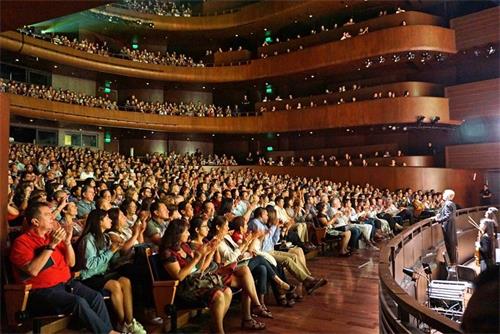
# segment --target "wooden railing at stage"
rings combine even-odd
[[[154,29],[159,30],[186,32],[198,31],[206,33],[210,31],[227,31],[228,37],[234,35],[235,29],[238,31],[244,29],[249,32],[256,32],[264,28],[271,29],[281,27],[298,18],[306,18],[310,15],[319,16],[330,13],[346,10],[345,4],[341,1],[326,1],[308,0],[306,1],[270,1],[260,2],[246,6],[232,13],[214,16],[190,17],[170,17],[144,13],[112,6],[107,6],[102,12],[111,14],[143,20],[154,23]],[[399,1],[371,1],[369,4],[362,0],[350,0],[349,5],[353,8],[357,8],[383,5],[387,6],[394,5]]]
[[[220,67],[192,67],[166,66],[136,62],[118,58],[97,55],[54,44],[46,41],[22,35],[16,32],[7,32],[0,35],[0,48],[6,50],[44,59],[59,63],[89,70],[145,79],[169,81],[215,83],[245,81],[271,77],[284,76],[307,71],[330,69],[345,71],[351,67],[355,69],[361,66],[364,59],[375,56],[410,51],[432,51],[446,53],[456,53],[454,30],[433,26],[402,26],[378,31],[346,40],[327,43],[291,53],[263,59],[256,59],[245,65]]]
[[[436,168],[420,167],[295,167],[261,166],[251,165],[253,166],[239,166],[223,167],[232,170],[238,170],[250,168],[258,172],[261,172],[278,175],[288,174],[292,176],[316,178],[314,177],[339,182],[344,182],[348,181],[352,184],[358,184],[363,185],[367,183],[379,188],[393,190],[406,188],[428,190],[442,191],[445,189],[454,189],[456,193],[455,202],[463,206],[474,206],[479,204],[479,193],[482,189],[483,183],[483,173],[477,170]],[[203,167],[207,169],[216,168],[218,167]]]
[[[384,246],[381,251],[379,265],[380,290],[379,294],[380,308],[380,320],[379,325],[381,333],[425,333],[418,327],[418,323],[425,323],[431,331],[435,330],[444,333],[461,333],[459,323],[453,321],[423,305],[418,296],[411,296],[400,285],[404,278],[403,267],[412,267],[430,252],[435,254],[438,261],[443,262],[441,254],[444,248],[441,224],[433,223],[431,219],[426,219],[404,230]],[[458,243],[458,262],[462,263],[474,257],[474,242],[477,237],[477,230],[467,223],[467,216],[471,216],[477,221],[483,216],[487,207],[474,207],[468,209],[458,210],[456,214],[456,220]],[[426,290],[423,285],[420,290]]]
[[[132,128],[174,132],[233,133],[256,133],[300,131],[383,124],[401,124],[414,123],[419,115],[428,117],[439,116],[441,124],[459,125],[461,123],[450,120],[448,116],[448,102],[446,98],[428,97],[414,97],[383,99],[357,102],[339,105],[326,106],[279,113],[265,113],[259,116],[214,117],[171,116],[133,112],[106,110],[16,95],[9,94],[11,98],[11,113],[27,117],[105,126]]]
[[[287,48],[292,51],[298,50],[301,45],[304,48],[324,43],[340,40],[344,32],[349,32],[352,37],[357,36],[360,29],[368,28],[370,33],[379,30],[400,26],[403,20],[408,25],[418,25],[445,26],[445,20],[439,17],[424,13],[412,11],[402,13],[383,16],[367,20],[347,26],[341,26],[335,29],[331,29],[327,31],[319,31],[315,34],[304,36],[300,38],[293,38],[288,41],[282,41],[258,48],[258,55],[265,54],[272,57],[275,51],[279,54],[287,52]]]
[[[288,103],[292,109],[295,109],[298,103],[301,103],[302,108],[308,108],[311,101],[316,105],[322,105],[326,99],[327,104],[336,104],[341,97],[346,102],[350,102],[354,96],[357,101],[372,99],[374,93],[382,93],[383,97],[387,97],[387,93],[390,91],[394,93],[399,97],[403,96],[406,91],[411,96],[415,97],[422,96],[434,96],[438,97],[443,96],[443,86],[431,83],[407,81],[407,82],[400,82],[374,86],[365,87],[354,90],[348,90],[344,92],[335,92],[309,96],[305,97],[299,97],[292,99],[288,99],[284,95],[282,101],[278,101],[274,100],[266,102],[259,102],[255,104],[255,110],[259,111],[263,106],[267,111],[271,111],[274,106],[278,110],[285,110]]]
[[[475,47],[483,46],[488,43],[492,43],[494,44],[500,42],[500,32],[498,28],[498,19],[500,15],[500,7],[496,6],[495,7],[471,14],[455,18],[450,21],[450,27],[456,31],[456,42],[458,50],[466,50]]]

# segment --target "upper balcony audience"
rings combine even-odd
[[[86,39],[70,38],[61,34],[52,35],[48,34],[37,33],[33,27],[29,27],[18,29],[19,32],[30,36],[47,40],[54,44],[73,48],[88,53],[114,57],[125,58],[134,61],[151,64],[155,64],[169,66],[200,67],[205,67],[203,61],[195,62],[192,57],[189,57],[183,54],[174,52],[168,53],[154,52],[146,50],[132,50],[124,45],[120,50],[111,50],[106,41],[102,43],[92,42]]]
[[[200,102],[181,103],[177,104],[172,102],[147,102],[138,100],[133,94],[125,103],[123,107],[117,105],[116,101],[112,101],[108,98],[102,97],[96,97],[74,92],[68,90],[56,89],[42,85],[27,84],[20,82],[10,81],[6,81],[0,78],[0,92],[5,92],[13,94],[39,98],[47,100],[81,105],[82,106],[112,110],[122,110],[163,115],[180,116],[211,117],[225,117],[240,116],[230,106],[223,107],[212,104],[208,105]]]
[[[169,53],[167,52],[163,54],[160,52],[153,52],[145,50],[132,50],[127,47],[123,47],[120,51],[120,55],[128,59],[135,61],[144,63],[161,65],[172,66],[199,67],[203,67],[205,66],[201,60],[197,63],[190,57],[188,57],[183,54],[178,54],[175,52]]]
[[[124,6],[129,9],[136,11],[163,16],[186,17],[190,17],[192,14],[192,10],[189,3],[181,3],[179,7],[175,1],[169,0],[122,0],[118,5]]]
[[[231,287],[242,289],[242,328],[252,330],[265,329],[266,323],[261,319],[273,317],[263,298],[267,283],[271,283],[278,304],[288,307],[328,283],[310,271],[304,254],[315,248],[308,236],[308,229],[326,228],[326,238],[341,236],[339,251],[342,256],[348,256],[364,245],[376,250],[375,242],[391,237],[402,229],[404,224],[430,215],[443,204],[442,194],[433,191],[381,190],[367,184],[363,186],[316,179],[259,173],[251,169],[232,171],[216,168],[212,170],[201,169],[211,160],[198,153],[184,155],[151,153],[142,158],[126,157],[116,153],[71,148],[13,144],[9,153],[9,206],[18,211],[9,211],[9,228],[23,224],[25,217],[31,229],[12,243],[11,260],[14,266],[30,275],[30,283],[40,285],[30,298],[30,307],[44,304],[47,312],[73,311],[88,329],[97,333],[112,332],[110,320],[99,292],[102,288],[110,292],[117,323],[113,329],[139,334],[146,332],[135,319],[133,301],[143,298],[132,298],[137,291],[147,291],[149,284],[142,278],[148,273],[140,261],[135,261],[134,245],[144,241],[160,252],[166,276],[162,278],[180,280],[175,302],[208,306],[212,312],[213,330],[224,333],[224,318],[232,297]],[[80,276],[70,281],[70,267],[80,271]],[[75,209],[72,203],[87,210],[80,212],[75,225]],[[283,267],[298,283],[297,287],[290,283]],[[53,257],[55,264],[44,269],[48,257]],[[33,248],[43,247],[41,253],[33,258]],[[75,239],[72,235],[78,231],[82,235]],[[65,298],[74,301],[65,303]]]
[[[97,97],[71,91],[70,90],[56,89],[50,86],[30,84],[29,85],[21,82],[11,81],[6,81],[0,78],[0,92],[5,92],[13,94],[38,98],[46,100],[76,104],[88,107],[101,108],[111,110],[117,110],[119,109],[116,102],[104,97]]]

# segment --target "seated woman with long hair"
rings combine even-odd
[[[264,297],[267,292],[267,286],[268,282],[273,283],[280,288],[279,296],[294,292],[295,287],[282,280],[276,272],[276,268],[261,255],[254,255],[249,251],[252,243],[256,238],[260,237],[259,233],[252,233],[246,234],[239,244],[234,241],[230,234],[230,225],[225,217],[217,216],[214,220],[214,224],[215,234],[223,236],[223,238],[218,248],[220,256],[221,264],[225,266],[229,266],[233,264],[240,266],[248,266],[254,278],[255,283],[260,302],[263,308],[267,310],[265,304]],[[240,216],[233,219],[234,224],[231,224],[232,228],[242,226],[242,231],[247,226],[245,218]]]
[[[325,204],[320,202],[316,207],[318,213],[316,217],[317,220],[320,225],[326,227],[326,231],[327,235],[334,236],[340,235],[342,238],[340,245],[340,256],[349,256],[350,254],[348,247],[349,242],[351,238],[351,231],[349,230],[341,231],[336,228],[336,217],[330,220],[329,221],[328,217],[326,213],[327,209]]]
[[[215,263],[212,264],[211,269],[222,276],[226,284],[234,288],[242,289],[243,294],[242,301],[242,328],[249,329],[255,329],[259,330],[265,328],[265,324],[252,318],[252,314],[263,317],[272,318],[272,314],[262,306],[257,294],[254,280],[248,266],[229,266],[227,267],[217,266],[217,263],[221,263],[219,252],[213,252],[216,256]],[[195,217],[190,223],[190,233],[192,241],[192,248],[195,249],[205,246],[209,231],[208,219],[199,217]],[[223,238],[223,234],[218,234],[207,243],[214,243],[215,239],[218,247]],[[217,216],[214,221],[222,220],[227,222],[223,216]],[[251,308],[252,302],[254,306],[253,311]]]
[[[196,305],[203,304],[209,307],[211,312],[214,330],[218,333],[224,333],[223,320],[231,303],[232,295],[231,289],[225,285],[221,277],[213,273],[205,272],[213,257],[216,247],[215,243],[205,244],[196,251],[192,250],[188,243],[189,237],[189,224],[181,219],[177,219],[170,222],[161,240],[160,249],[160,255],[163,262],[163,266],[170,279],[181,281],[176,294],[176,302],[183,304]]]
[[[116,242],[109,242],[104,233],[112,227],[111,220],[106,210],[97,209],[90,212],[87,218],[86,225],[78,245],[78,266],[82,283],[98,291],[104,289],[110,291],[112,304],[118,321],[118,330],[123,331],[140,334],[145,334],[146,332],[140,323],[133,318],[133,311],[132,288],[129,279],[119,274],[108,269],[114,254],[122,248],[123,244]]]

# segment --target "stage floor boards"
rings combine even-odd
[[[366,334],[379,332],[378,293],[379,286],[378,273],[378,260],[379,252],[371,250],[359,250],[349,258],[344,258],[330,255],[326,256],[318,256],[307,261],[310,269],[316,277],[323,277],[328,280],[328,284],[311,295],[304,298],[302,302],[298,303],[292,308],[285,308],[270,304],[268,305],[275,319],[264,319],[267,326],[266,330],[253,332],[282,334],[301,333],[333,333]],[[227,333],[253,333],[247,330],[240,330],[240,308],[233,305],[226,316],[225,327]],[[178,331],[185,333],[208,333],[208,327],[209,315],[202,315],[191,321],[190,325]]]

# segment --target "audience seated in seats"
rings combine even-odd
[[[42,222],[45,232],[29,232],[21,237],[36,241],[36,247],[47,245],[56,237],[67,242],[55,242],[56,248],[52,260],[57,264],[33,275],[28,263],[34,257],[25,258],[24,244],[12,242],[15,255],[10,256],[15,267],[32,273],[27,283],[43,278],[51,281],[45,288],[52,288],[62,284],[61,293],[67,294],[63,284],[71,284],[79,289],[88,289],[75,281],[68,282],[69,276],[60,277],[50,273],[51,268],[67,272],[76,260],[71,256],[73,233],[84,227],[78,244],[77,267],[82,269],[79,279],[95,289],[109,289],[119,324],[116,329],[142,333],[143,329],[134,319],[133,295],[145,285],[138,274],[143,272],[134,255],[144,239],[159,245],[169,278],[181,280],[177,301],[202,303],[211,307],[215,330],[223,331],[222,321],[232,296],[229,286],[243,288],[242,310],[243,328],[263,328],[265,324],[252,320],[250,311],[266,316],[272,315],[263,301],[269,282],[280,305],[290,306],[303,295],[302,290],[311,293],[327,283],[324,279],[314,277],[307,267],[304,252],[309,249],[306,227],[319,219],[333,226],[331,233],[340,233],[343,238],[341,253],[357,252],[359,239],[376,251],[375,242],[399,232],[407,224],[421,218],[423,212],[433,212],[443,205],[442,195],[434,191],[403,189],[392,192],[371,186],[261,173],[251,169],[231,170],[217,168],[201,169],[206,164],[230,164],[227,156],[205,156],[199,152],[191,154],[148,154],[141,158],[123,156],[117,153],[79,148],[11,144],[9,155],[9,166],[12,209],[17,211],[17,217],[10,217],[9,226],[15,226],[26,217],[32,224],[29,231],[37,231],[35,227]],[[113,328],[101,310],[86,302],[86,306],[72,304],[53,312],[72,312],[83,319],[89,330],[108,333]],[[295,292],[284,273],[283,267],[304,286]],[[313,163],[337,162],[336,157],[319,156]],[[92,173],[93,178],[78,180],[82,172]],[[89,321],[89,312],[98,313],[99,321]],[[40,221],[37,207],[47,215],[47,220]],[[45,235],[63,225],[61,232]],[[423,204],[424,209],[419,216],[414,215]],[[77,220],[78,214],[82,217],[88,216],[86,220]],[[194,236],[189,240],[189,226]],[[205,279],[210,281],[211,286],[205,286]],[[257,152],[255,158],[263,158]],[[42,275],[46,271],[52,277]]]
[[[286,267],[289,271],[299,282],[303,283],[304,287],[308,294],[312,294],[317,289],[325,285],[328,282],[322,278],[314,278],[306,265],[302,250],[297,247],[293,248],[297,252],[289,252],[276,251],[275,247],[280,239],[281,228],[279,220],[275,219],[270,227],[267,226],[269,216],[266,208],[258,207],[254,214],[255,218],[250,221],[248,229],[254,233],[260,232],[264,236],[254,241],[254,248],[258,254],[267,253],[273,257],[277,263]],[[302,252],[301,256],[298,254]]]
[[[163,16],[173,16],[178,17],[180,16],[189,17],[193,14],[189,3],[181,3],[178,8],[178,3],[170,0],[165,1],[159,0],[149,0],[145,1],[135,0],[123,0],[118,4],[135,11]]]
[[[103,289],[108,290],[111,294],[111,299],[118,323],[118,330],[134,333],[146,333],[141,324],[134,319],[133,315],[132,292],[132,287],[129,279],[121,275],[119,271],[115,270],[111,270],[111,265],[115,256],[120,256],[116,253],[122,249],[124,245],[124,240],[113,235],[104,233],[112,228],[112,223],[108,212],[100,209],[95,209],[89,213],[82,236],[78,243],[78,258],[79,262],[76,268],[80,269],[80,278],[83,284],[95,290],[99,291]]]
[[[72,237],[72,227],[70,223],[64,227],[60,227],[47,203],[33,203],[24,213],[27,223],[27,231],[14,240],[10,253],[10,260],[14,267],[16,281],[32,285],[28,300],[28,311],[34,315],[56,315],[62,313],[72,313],[86,327],[94,333],[114,333],[108,312],[101,294],[94,290],[84,285],[80,281],[71,278],[70,267],[75,266],[75,254],[71,243]]]

